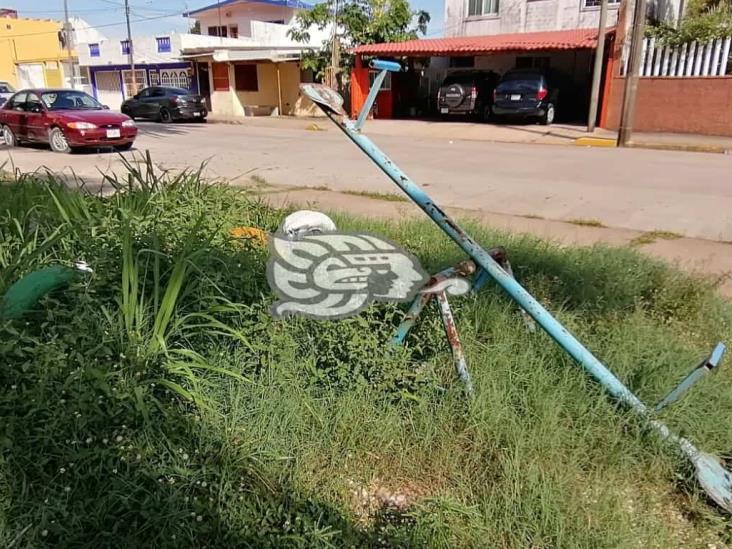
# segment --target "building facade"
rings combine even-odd
[[[599,14],[600,0],[445,0],[445,35],[449,37],[505,34],[585,28],[597,28],[599,24]],[[617,10],[620,0],[609,0],[607,25],[612,27],[617,19]]]
[[[66,77],[71,74],[68,56],[61,34],[62,25],[59,21],[21,18],[13,10],[4,10],[0,22],[0,80],[6,81],[17,88],[40,87],[60,87],[66,85]]]
[[[186,16],[195,19],[200,25],[201,35],[188,35],[182,44],[181,57],[193,63],[202,94],[207,97],[212,113],[222,116],[286,115],[315,114],[317,109],[299,96],[299,83],[312,80],[312,75],[300,69],[300,58],[304,50],[320,47],[330,33],[330,29],[312,30],[309,43],[294,42],[288,35],[294,25],[298,12],[313,7],[298,0],[223,0],[189,12]]]
[[[191,63],[180,58],[180,52],[188,35],[175,33],[145,37],[137,37],[133,39],[134,75],[129,62],[130,43],[126,40],[113,40],[102,38],[98,41],[79,43],[77,47],[80,68],[87,76],[91,92],[99,101],[113,109],[118,110],[124,100],[145,87],[159,85],[186,88],[197,94],[198,88],[197,79]]]

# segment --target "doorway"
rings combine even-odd
[[[209,67],[207,63],[197,63],[196,66],[197,67],[198,79],[199,93],[204,99],[208,110],[211,111],[211,99],[210,97],[211,93],[210,86]]]

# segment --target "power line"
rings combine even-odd
[[[9,39],[13,39],[21,37],[36,36],[50,34],[58,34],[57,30],[52,31],[46,31],[31,33],[7,35],[0,38],[5,40]],[[163,15],[146,17],[135,19],[131,19],[130,22],[133,23],[144,22],[154,20],[169,18],[177,14],[172,14],[170,15]],[[93,26],[85,27],[85,29],[96,29],[105,28],[123,25],[126,25],[126,21],[120,21],[122,22],[110,23]],[[182,16],[182,13],[178,14]]]

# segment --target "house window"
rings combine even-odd
[[[258,87],[257,64],[244,64],[242,65],[235,65],[235,86],[237,91],[258,91]]]
[[[475,58],[472,56],[461,56],[459,57],[450,57],[449,62],[449,68],[473,68],[475,65]]]
[[[267,23],[278,24],[285,24],[285,20],[283,19],[280,19],[276,20],[272,20],[266,21]]]
[[[129,55],[131,48],[131,44],[129,40],[123,40],[120,42],[121,48],[122,55],[123,54]]]
[[[100,57],[100,47],[98,43],[91,43],[87,46],[89,47],[89,53],[90,57]]]
[[[468,0],[468,16],[498,15],[499,0]],[[595,1],[593,0],[584,0],[587,1]]]
[[[171,41],[170,37],[156,37],[157,47],[157,53],[171,53]]]
[[[387,73],[380,89],[380,91],[384,91],[391,90],[392,87],[391,72],[387,72]],[[369,87],[370,89],[373,85],[376,77],[379,71],[369,71]]]
[[[208,35],[211,36],[227,37],[228,35],[226,26],[209,26],[207,30]]]
[[[601,6],[602,0],[584,0],[584,7],[588,8],[591,7],[599,7]],[[620,0],[608,0],[608,4],[611,5],[618,5],[620,2]]]
[[[160,84],[160,74],[156,71],[149,71],[149,75],[148,73],[150,84],[152,86],[159,86]]]
[[[213,63],[212,68],[212,74],[214,91],[229,91],[229,78],[228,65],[225,63]]]
[[[141,90],[147,87],[146,72],[145,70],[135,70],[134,81],[133,85],[133,76],[131,70],[123,70],[122,73],[124,85],[124,91],[125,97],[129,97],[135,94]]]
[[[228,29],[229,35],[230,38],[234,38],[234,39],[238,38],[238,25],[230,25]]]

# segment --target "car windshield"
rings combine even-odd
[[[14,88],[10,85],[6,83],[0,83],[0,93],[14,93]]]
[[[508,91],[538,91],[541,87],[542,80],[540,75],[522,74],[519,74],[512,75],[505,75],[497,87],[497,92]]]
[[[60,91],[46,92],[41,94],[41,98],[46,108],[52,111],[59,110],[98,110],[104,107],[95,99],[84,92],[71,90],[58,90]]]

